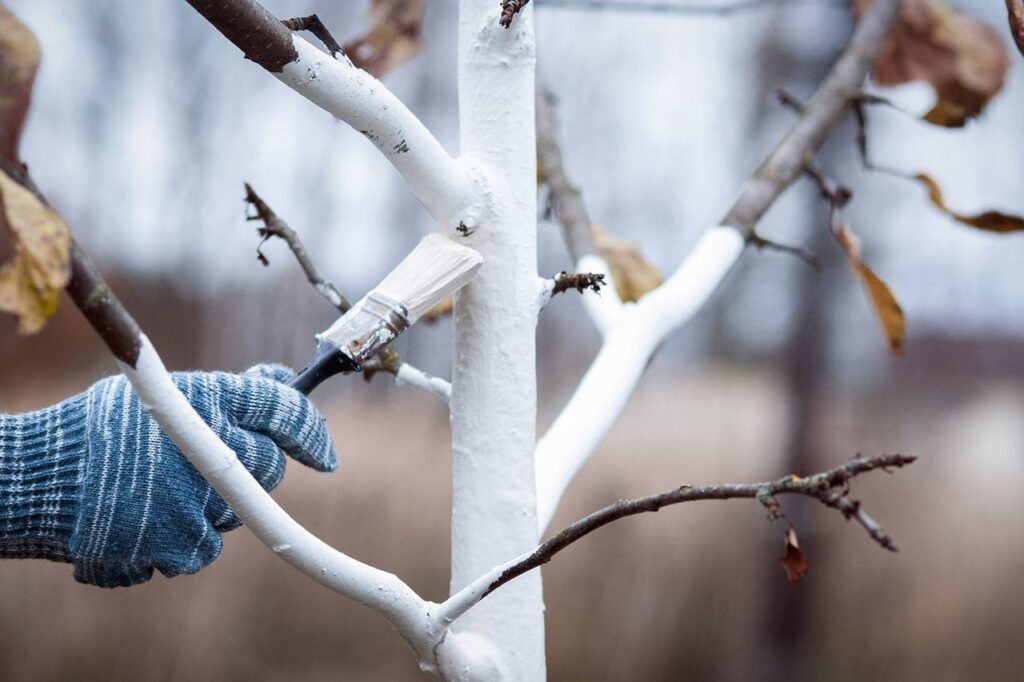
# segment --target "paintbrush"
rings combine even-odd
[[[289,385],[306,394],[330,376],[344,372],[361,371],[362,364],[414,323],[426,312],[470,281],[483,263],[482,257],[473,249],[458,244],[435,232],[427,236],[369,293],[360,300],[325,331],[317,335],[316,357],[290,381]]]

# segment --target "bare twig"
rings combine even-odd
[[[342,53],[342,48],[319,17],[317,14],[312,15],[283,20],[282,23],[289,29],[293,31],[307,30],[322,42],[332,56],[336,56]]]
[[[753,232],[748,238],[748,241],[751,245],[760,250],[769,250],[789,254],[795,256],[820,273],[824,267],[821,258],[811,251],[799,246],[783,244],[763,237]]]
[[[268,204],[257,194],[249,184],[245,183],[246,196],[245,201],[255,210],[255,215],[246,215],[247,220],[263,222],[263,226],[258,229],[258,233],[263,239],[257,247],[257,257],[265,266],[270,263],[260,249],[261,245],[273,237],[278,237],[287,244],[309,281],[320,294],[343,313],[351,307],[350,303],[340,292],[335,285],[325,278],[312,261],[307,250],[296,232],[270,208]]]
[[[727,16],[744,12],[770,8],[785,4],[796,5],[809,5],[839,9],[845,9],[850,5],[844,0],[743,0],[722,4],[683,2],[644,1],[620,0],[537,0],[537,5],[543,7],[598,11],[615,11],[640,13],[679,14],[695,16]]]
[[[601,287],[606,285],[605,275],[594,273],[573,273],[561,272],[553,278],[552,291],[552,296],[573,289],[582,294],[585,290],[589,289],[596,293],[601,293]]]
[[[895,552],[897,548],[892,539],[882,527],[861,508],[860,502],[849,498],[849,483],[856,477],[871,471],[905,467],[914,462],[916,457],[893,454],[855,459],[841,466],[807,477],[789,476],[773,481],[748,484],[729,484],[698,486],[684,486],[655,495],[620,501],[604,508],[572,524],[529,553],[500,568],[500,573],[489,582],[479,599],[522,574],[550,562],[557,553],[599,528],[624,517],[647,512],[655,512],[666,506],[701,500],[755,499],[767,508],[771,519],[783,517],[776,498],[781,495],[797,495],[813,498],[827,506],[838,510],[848,519],[854,519],[864,528],[872,539],[885,549]]]
[[[818,150],[838,123],[850,104],[859,95],[862,82],[872,67],[900,7],[900,0],[876,0],[859,21],[850,40],[825,80],[803,111],[800,119],[755,173],[744,185],[737,200],[727,212],[722,222],[738,229],[748,237],[753,234],[758,221],[779,196],[803,173],[809,156]]]
[[[509,28],[514,16],[520,12],[529,2],[529,0],[502,0],[501,4],[502,8],[501,15],[499,19],[499,24],[505,28]]]

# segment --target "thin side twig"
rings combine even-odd
[[[556,295],[571,290],[575,290],[581,294],[588,289],[596,293],[600,293],[602,287],[606,285],[605,275],[597,273],[573,273],[561,272],[553,278],[552,291],[552,295]]]
[[[890,535],[863,509],[859,501],[849,497],[849,486],[853,478],[872,471],[900,468],[914,463],[917,457],[890,454],[864,458],[856,458],[841,466],[806,477],[792,475],[773,481],[745,484],[727,484],[696,486],[684,486],[658,494],[617,502],[576,521],[528,553],[493,569],[442,604],[439,614],[447,622],[452,621],[495,590],[519,576],[551,561],[555,555],[594,531],[619,519],[638,514],[657,511],[667,506],[689,502],[705,500],[753,499],[769,509],[769,520],[784,518],[777,497],[783,495],[797,495],[815,499],[860,524],[874,541],[887,550],[896,552],[897,548]]]
[[[331,55],[336,57],[343,53],[342,48],[316,13],[308,16],[288,19],[283,20],[282,23],[289,29],[293,31],[307,30],[322,42]]]
[[[800,246],[784,244],[779,242],[762,237],[756,233],[752,233],[748,239],[750,245],[760,250],[770,250],[795,256],[804,262],[818,272],[823,271],[823,264],[821,258],[813,252]]]
[[[279,237],[287,244],[311,285],[335,307],[343,313],[351,309],[351,304],[340,292],[335,285],[324,276],[312,261],[298,234],[283,220],[269,206],[254,190],[249,183],[245,183],[245,202],[255,210],[255,215],[247,215],[246,219],[252,221],[262,221],[263,225],[257,231],[262,240],[257,247],[257,257],[264,266],[269,265],[269,261],[259,248],[272,237]]]

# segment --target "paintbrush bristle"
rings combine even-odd
[[[422,239],[412,252],[389,273],[374,291],[401,303],[408,311],[409,323],[413,324],[427,311],[470,281],[483,263],[483,258],[474,249],[458,244],[439,233],[432,233]]]

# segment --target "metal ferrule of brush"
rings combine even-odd
[[[360,366],[409,327],[410,323],[406,307],[397,301],[376,292],[371,292],[357,303],[328,329],[316,337],[319,343],[329,342],[350,358],[356,365]]]

